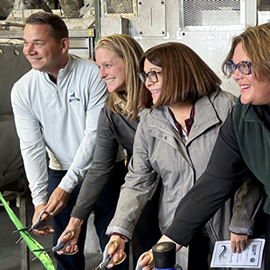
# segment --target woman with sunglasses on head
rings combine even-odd
[[[113,172],[115,160],[116,160],[119,146],[123,147],[126,151],[127,155],[127,165],[132,155],[134,138],[139,120],[139,115],[141,108],[139,105],[139,95],[140,81],[137,75],[139,68],[139,60],[143,53],[142,49],[138,42],[132,37],[127,35],[114,34],[98,39],[96,46],[96,62],[100,70],[100,77],[104,79],[107,85],[110,94],[106,101],[105,105],[100,114],[97,129],[97,136],[94,159],[84,181],[75,206],[71,214],[71,218],[68,225],[65,230],[73,230],[75,234],[72,240],[58,239],[66,242],[66,246],[65,253],[72,253],[77,250],[77,241],[81,226],[87,219],[91,213],[98,206],[98,211],[95,215],[105,216],[109,222],[113,216],[100,204],[98,200],[101,195],[111,199],[112,205],[116,206],[120,190],[120,186],[115,187],[115,182],[109,182],[110,176]],[[133,260],[137,260],[141,253],[147,248],[151,248],[161,236],[158,224],[157,215],[158,211],[159,189],[149,201],[136,227],[132,243]],[[129,264],[127,259],[122,263],[114,267],[117,269],[129,269]],[[106,238],[105,245],[101,245],[102,251],[110,238],[103,231],[98,231],[98,235],[102,235]],[[121,172],[118,172],[120,180],[121,180]],[[65,252],[60,250],[59,255]]]
[[[154,47],[145,52],[140,63],[140,77],[143,83],[141,90],[140,103],[142,107],[147,109],[142,112],[134,143],[133,156],[129,165],[129,171],[125,179],[125,183],[122,187],[115,215],[107,230],[108,235],[116,232],[130,239],[135,225],[145,204],[150,197],[157,184],[158,175],[162,182],[159,215],[159,221],[162,233],[172,224],[176,207],[182,198],[192,187],[206,167],[220,128],[235,103],[236,98],[229,93],[222,91],[219,86],[221,81],[199,56],[186,45],[175,42],[169,42]],[[259,190],[254,188],[254,194],[246,194],[245,188],[238,194],[243,200],[239,210],[235,212],[231,224],[233,197],[206,226],[201,228],[193,238],[189,246],[189,252],[185,249],[178,253],[177,260],[184,270],[209,269],[208,256],[211,251],[211,241],[230,239],[229,225],[233,235],[233,248],[238,245],[244,248],[248,235],[252,233],[252,216],[260,198]],[[118,261],[118,254],[121,258],[124,241],[118,236],[112,236],[110,240],[116,240],[121,248],[115,252],[111,249],[110,254],[116,254],[112,261]],[[249,179],[246,184],[251,186],[253,182]]]

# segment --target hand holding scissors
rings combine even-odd
[[[153,265],[154,266],[152,262],[153,260],[153,255],[152,251],[147,251],[149,252],[144,252],[139,258],[137,262],[137,264],[135,270],[142,270],[144,267],[148,266],[150,270],[152,267],[153,269]],[[140,265],[141,261],[143,265],[143,266]]]
[[[48,231],[52,230],[52,227],[48,226],[42,226],[42,224],[46,219],[49,215],[46,211],[47,210],[44,210],[40,212],[36,221],[33,225],[25,227],[24,228],[13,231],[13,233],[16,232],[28,231],[29,233],[33,231],[35,229],[39,230]],[[16,244],[20,242],[23,238],[24,237],[20,237],[15,243]],[[43,216],[46,215],[45,217]]]
[[[103,259],[101,263],[95,268],[92,270],[105,270],[108,265],[110,264],[117,265],[121,263],[125,260],[126,256],[125,252],[124,255],[119,262],[115,263],[114,264],[113,259],[114,255],[112,256],[109,255],[109,250],[113,245],[115,252],[117,249],[117,245],[118,247],[117,241],[113,240],[112,240],[110,241],[109,241],[105,248],[103,255]]]
[[[33,252],[48,252],[46,253],[52,252],[56,252],[62,250],[62,252],[65,248],[65,242],[63,241],[59,241],[56,246],[53,247],[49,249],[39,249],[31,251]],[[61,236],[61,238],[65,238],[63,237],[68,236],[68,239],[72,239],[72,238],[74,235],[74,231],[72,230],[66,230]],[[78,250],[74,251],[76,252],[70,253],[65,253],[64,251],[64,254],[68,255],[72,255],[78,252]],[[32,259],[33,260],[37,259],[36,258],[36,257]]]

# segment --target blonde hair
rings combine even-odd
[[[140,58],[143,54],[143,50],[140,45],[135,39],[128,35],[122,34],[113,34],[108,36],[103,37],[98,40],[96,46],[96,50],[100,48],[104,48],[109,50],[116,54],[117,56],[122,58],[125,64],[126,83],[127,91],[117,92],[111,93],[108,98],[106,102],[108,106],[112,111],[120,114],[125,115],[131,120],[135,120],[137,116],[140,109],[139,105],[139,101],[140,81],[137,73],[139,72],[139,64]]]

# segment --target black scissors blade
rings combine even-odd
[[[48,250],[44,249],[39,249],[35,250],[32,250],[33,254],[35,252],[44,252],[49,253],[53,250],[51,249]],[[36,255],[33,259],[32,257],[32,261],[36,260],[38,258]]]
[[[98,266],[93,269],[94,270],[105,270],[107,265],[111,263],[112,259],[112,257],[108,257],[104,259],[103,257],[103,260]]]
[[[97,267],[93,268],[93,270],[104,270],[106,268],[102,268],[98,265]]]
[[[19,229],[13,231],[13,233],[25,231],[29,231],[31,228],[31,226],[27,226],[29,227],[26,227]]]
[[[65,242],[61,241],[57,243],[57,245],[49,249],[38,249],[31,251],[34,252],[44,252],[42,251],[51,252],[51,251],[56,252],[62,250],[66,249],[65,248]],[[71,232],[72,231],[68,231],[64,234]]]
[[[35,223],[35,224],[29,226],[16,230],[13,231],[13,233],[17,232],[26,231],[30,232],[34,229],[38,229],[41,228],[39,229],[43,228],[39,225],[45,220],[42,219],[42,215],[45,213],[47,214],[46,210],[42,210],[44,211],[41,211]]]
[[[50,249],[35,249],[37,250],[32,250],[32,252],[49,252],[52,250]]]
[[[38,249],[31,251],[34,252],[45,252],[43,251],[49,252],[53,251],[54,252],[61,250],[64,248],[64,242],[60,241],[57,245],[52,248],[48,249]]]
[[[107,265],[110,264],[111,260],[111,258],[107,258],[106,260],[101,263],[95,268],[92,270],[105,270]]]

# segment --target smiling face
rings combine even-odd
[[[151,92],[153,103],[155,104],[158,99],[162,85],[162,80],[161,71],[162,71],[161,67],[154,65],[149,61],[146,59],[145,58],[144,66],[144,70],[145,74],[146,74],[151,71],[156,71],[157,73],[158,81],[155,83],[151,82],[151,81],[147,76],[145,83],[146,88]]]
[[[232,76],[240,88],[241,97],[241,101],[243,104],[262,105],[266,105],[270,106],[270,81],[260,81],[256,79],[252,73],[249,75],[245,75],[240,72],[237,68]],[[238,44],[235,48],[233,57],[232,61],[236,64],[242,61],[250,61],[250,60],[245,53],[242,46],[242,43],[238,43]]]
[[[59,70],[65,66],[68,59],[67,52],[69,43],[67,38],[64,38],[58,41],[50,35],[50,31],[51,27],[45,24],[43,25],[38,25],[26,24],[24,31],[23,37],[24,41],[24,46],[23,51],[26,57],[31,64],[33,69],[39,70],[47,73],[56,78]]]
[[[126,76],[125,72],[126,66],[122,58],[116,55],[115,53],[108,49],[102,48],[100,48],[96,50],[96,62],[100,69],[99,77],[100,76],[106,82],[109,93],[124,91],[126,90]]]

